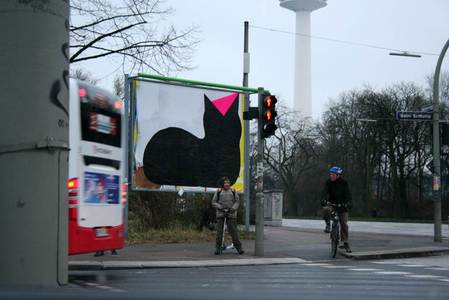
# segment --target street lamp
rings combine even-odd
[[[433,179],[432,184],[434,208],[434,242],[442,242],[441,196],[441,177],[440,154],[440,135],[439,126],[440,120],[439,97],[439,81],[442,61],[449,46],[449,39],[445,44],[438,59],[434,76],[433,89],[433,115],[432,119],[433,133],[433,139],[432,143],[433,149]],[[404,51],[399,53],[391,52],[390,55],[412,57],[421,57],[421,55],[414,54]]]
[[[400,56],[411,57],[420,58],[421,56],[422,55],[414,54],[410,53],[406,51],[401,51],[403,52],[390,52],[389,55],[396,56]]]
[[[449,46],[449,40],[447,40],[438,59],[434,75],[433,90],[433,166],[434,166],[433,183],[434,218],[434,242],[442,242],[441,205],[441,181],[440,156],[439,116],[440,112],[439,107],[439,81],[442,61]]]

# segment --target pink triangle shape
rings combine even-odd
[[[219,98],[215,99],[211,101],[212,103],[223,116],[225,116],[227,113],[229,109],[237,98],[238,94],[239,93],[235,93]]]

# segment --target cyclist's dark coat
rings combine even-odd
[[[322,202],[323,207],[327,203],[325,202],[330,202],[334,204],[340,204],[341,206],[338,211],[344,212],[351,208],[352,208],[352,200],[350,191],[348,183],[343,178],[339,177],[334,181],[332,181],[329,179],[326,181],[323,193]]]

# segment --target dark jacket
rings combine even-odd
[[[329,179],[326,181],[323,193],[322,201],[322,205],[325,206],[327,201],[328,202],[341,206],[336,210],[344,212],[352,208],[352,199],[350,190],[347,181],[340,177],[338,177],[334,182]]]

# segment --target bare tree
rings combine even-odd
[[[190,27],[178,32],[172,25],[166,29],[162,29],[163,18],[170,13],[170,9],[163,8],[162,1],[158,0],[71,0],[70,49],[70,64],[107,57],[119,58],[124,72],[142,71],[146,70],[160,74],[167,74],[173,71],[177,71],[191,68],[193,49],[197,43],[195,27]]]
[[[352,91],[341,96],[338,102],[334,103],[325,114],[322,130],[325,149],[325,159],[341,164],[348,170],[347,176],[352,184],[354,199],[354,212],[365,215],[371,210],[381,205],[390,216],[403,217],[411,217],[415,211],[417,199],[422,199],[424,185],[425,167],[429,162],[430,147],[429,128],[427,122],[400,122],[395,119],[395,112],[400,111],[415,111],[430,105],[430,100],[426,98],[422,89],[412,84],[399,84],[378,92],[368,88],[362,91]],[[365,123],[357,122],[358,119],[367,119],[375,122]]]
[[[114,93],[118,96],[123,100],[124,100],[125,96],[125,80],[123,76],[119,75],[117,75],[114,79],[113,83]]]
[[[447,71],[442,71],[440,75],[440,102],[448,102],[449,100],[449,72]],[[427,83],[426,89],[426,93],[427,93],[429,98],[432,99],[433,95],[434,74],[433,76],[433,74],[426,77]]]
[[[71,69],[71,75],[72,77],[89,83],[93,85],[95,85],[98,83],[98,79],[94,78],[91,73],[82,69],[78,68],[72,71]]]
[[[315,138],[312,124],[295,113],[290,111],[284,107],[280,109],[278,120],[279,129],[276,132],[275,136],[265,142],[265,160],[270,169],[278,178],[283,189],[286,201],[284,203],[288,215],[298,215],[300,205],[302,196],[298,193],[301,178],[306,171],[312,168],[317,157],[316,150],[316,144],[317,142]]]

